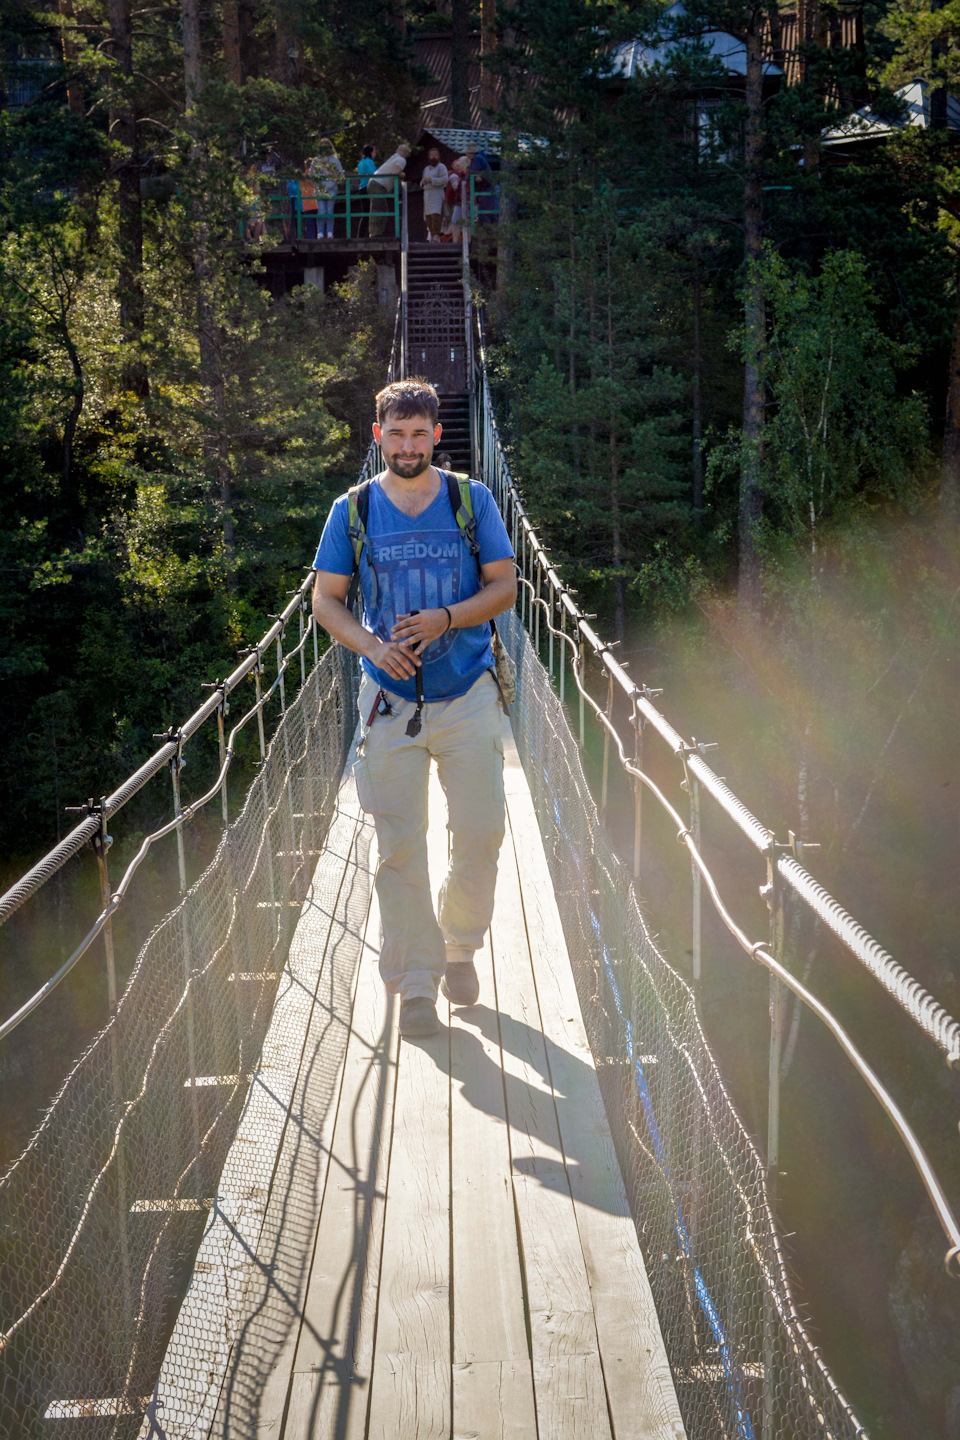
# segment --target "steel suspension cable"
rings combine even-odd
[[[218,795],[234,760],[234,740],[249,721],[260,714],[278,688],[289,665],[303,650],[311,633],[307,628],[296,646],[285,654],[275,679],[231,731],[220,770],[215,781],[206,793],[180,810],[174,818],[146,836],[136,854],[130,862],[118,886],[90,929],[72,953],[36,993],[0,1025],[0,1040],[4,1039],[44,1001],[70,972],[87,951],[124,900],[131,881],[155,842],[180,829],[200,810]],[[181,731],[158,754],[169,752],[172,757],[182,745],[183,736]],[[223,701],[218,693],[202,708],[212,715]],[[101,826],[100,811],[90,819],[95,820],[97,832]],[[254,649],[257,654],[264,648],[266,640]],[[312,585],[313,575],[312,571],[305,585]]]
[[[726,908],[715,880],[694,841],[693,833],[651,777],[627,757],[619,733],[609,717],[583,684],[579,648],[571,638],[552,626],[547,603],[535,595],[531,583],[521,576],[518,581],[530,590],[530,607],[542,607],[546,624],[554,636],[569,644],[574,681],[579,692],[615,745],[622,768],[647,788],[677,827],[677,840],[685,846],[705,883],[718,916],[741,948],[749,957],[762,965],[811,1010],[830,1032],[877,1100],[897,1132],[924,1186],[949,1245],[944,1261],[946,1271],[953,1278],[960,1278],[960,1227],[938,1177],[922,1145],[899,1106],[833,1013],[772,955],[766,942],[751,942]]]
[[[640,716],[651,726],[675,755],[682,758],[706,791],[761,854],[768,853],[771,833],[699,754],[695,753],[652,701],[647,688],[634,682],[593,628],[549,558],[527,513],[504,452],[490,398],[484,362],[483,389],[487,426],[497,458],[495,483],[502,508],[510,507],[512,519],[555,596],[555,601],[568,615],[587,645]],[[950,1068],[960,1070],[960,1023],[865,930],[794,857],[780,856],[776,863],[778,873],[793,892],[818,915],[847,949],[881,985],[893,1000],[942,1051]]]

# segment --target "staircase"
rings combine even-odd
[[[449,454],[453,470],[469,471],[473,468],[470,425],[470,399],[461,255],[458,247],[425,243],[411,245],[408,256],[407,320],[408,374],[423,376],[436,386],[440,399],[440,421],[444,430],[437,452]]]

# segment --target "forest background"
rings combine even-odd
[[[763,75],[780,22],[776,5],[690,0],[673,30],[683,49],[626,81],[612,63],[618,42],[657,35],[660,6],[583,0],[503,0],[496,13],[503,159],[499,265],[485,305],[491,364],[518,479],[563,571],[640,680],[666,688],[664,704],[685,733],[721,742],[724,773],[757,813],[822,846],[813,868],[952,1011],[958,1010],[955,880],[960,852],[960,753],[956,728],[957,604],[960,592],[959,148],[945,124],[960,1],[809,5],[789,85]],[[330,135],[348,170],[371,141],[382,155],[419,132],[419,74],[408,41],[418,28],[479,24],[465,2],[298,0],[61,0],[47,7],[2,0],[0,46],[8,94],[42,61],[46,85],[27,105],[0,110],[0,729],[0,865],[10,878],[64,830],[64,807],[106,790],[153,751],[153,736],[194,709],[201,684],[223,673],[309,566],[329,501],[355,479],[393,331],[368,265],[326,296],[308,285],[274,301],[241,222],[251,203],[249,175],[271,147],[298,174],[318,135]],[[956,1300],[930,1280],[939,1242],[916,1209],[905,1228],[890,1205],[864,1197],[863,1225],[883,1228],[890,1261],[863,1303],[879,1317],[873,1355],[843,1355],[842,1319],[822,1318],[829,1351],[879,1436],[960,1435]],[[702,1004],[735,1073],[748,1127],[762,1135],[763,1079],[738,1028],[743,981],[718,970],[706,980]],[[855,1034],[899,1045],[895,1021],[870,1009],[847,972],[824,972],[822,938],[794,926],[792,960],[843,1009]],[[936,1066],[904,1058],[886,1077],[915,1108],[956,1117],[956,1084]],[[868,103],[902,128],[836,161],[823,133]],[[743,40],[747,74],[734,86],[696,36],[716,26]],[[896,88],[918,75],[931,82],[931,127],[908,128]],[[835,1256],[797,1244],[813,1293],[828,1289]],[[667,911],[676,871],[654,862],[645,883]],[[842,18],[857,19],[857,45],[835,45]],[[927,1140],[939,1161],[955,1166],[950,1143],[938,1133]],[[663,930],[681,957],[689,944],[678,920]],[[784,1074],[805,1039],[794,1016]],[[143,798],[133,829],[158,820]]]

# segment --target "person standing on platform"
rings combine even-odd
[[[459,245],[465,225],[465,209],[468,204],[467,176],[469,171],[469,158],[462,156],[455,161],[450,171],[446,197],[450,210],[449,225],[445,227],[448,237],[452,243]]]
[[[448,181],[448,169],[441,161],[439,149],[433,146],[428,153],[428,163],[423,172],[421,181],[423,194],[423,210],[428,234],[427,238],[429,243],[439,243],[444,194]]]
[[[469,176],[473,183],[476,214],[478,221],[492,223],[497,219],[498,197],[492,168],[484,151],[473,143],[466,148],[469,159]]]
[[[358,238],[363,232],[366,223],[365,219],[369,210],[369,199],[366,195],[369,179],[376,172],[376,151],[374,145],[366,145],[363,150],[363,156],[358,165],[358,173],[361,178],[358,183],[358,198],[354,208],[357,219],[355,233]]]
[[[370,222],[370,236],[383,235],[391,229],[395,213],[395,201],[396,189],[405,170],[411,151],[410,145],[403,141],[392,156],[376,169],[368,182],[367,193],[371,197]]]
[[[430,463],[441,434],[436,390],[417,378],[393,382],[377,395],[374,434],[387,468],[364,486],[335,500],[315,560],[314,612],[317,622],[345,647],[361,654],[363,674],[359,700],[362,734],[355,770],[360,805],[374,818],[380,851],[376,883],[384,929],[379,969],[387,989],[401,997],[400,1031],[405,1037],[426,1036],[440,1029],[436,1009],[438,986],[453,1005],[474,1005],[480,988],[473,960],[492,918],[498,858],[504,832],[503,745],[489,621],[515,604],[517,585],[512,545],[490,491],[476,481],[468,481],[475,532],[472,538],[463,526],[464,506],[458,482]],[[447,799],[450,858],[435,916],[427,868],[427,793],[431,757]],[[356,565],[362,590],[364,622],[359,622],[345,604]]]
[[[452,221],[453,213],[459,199],[460,176],[454,165],[448,172],[448,182],[444,192],[441,226],[441,242],[453,242],[453,225]]]
[[[324,138],[319,141],[316,155],[309,161],[308,174],[316,183],[317,207],[317,239],[332,239],[334,235],[334,220],[335,200],[344,171],[331,139]]]

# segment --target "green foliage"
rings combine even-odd
[[[765,438],[765,494],[777,508],[767,523],[815,546],[819,529],[841,517],[848,521],[855,504],[884,499],[906,502],[915,491],[925,455],[927,429],[924,403],[919,396],[897,394],[897,373],[907,367],[911,354],[880,330],[864,257],[853,251],[834,251],[826,257],[816,277],[767,249],[762,269],[770,323],[768,385],[774,409]]]
[[[0,466],[0,614],[5,632],[0,718],[8,737],[0,772],[11,799],[0,827],[4,850],[47,845],[62,823],[62,806],[98,793],[146,756],[158,729],[194,709],[199,685],[229,664],[236,650],[256,637],[310,562],[329,501],[354,474],[366,447],[372,391],[381,383],[394,320],[377,304],[375,267],[362,265],[326,296],[309,286],[272,302],[257,255],[240,235],[250,167],[270,145],[291,165],[300,165],[320,131],[362,138],[395,137],[415,93],[394,31],[376,34],[383,12],[374,0],[354,6],[334,32],[316,6],[298,12],[300,58],[294,83],[279,83],[267,39],[252,37],[245,84],[228,82],[214,59],[190,123],[183,113],[183,54],[175,11],[134,24],[133,76],[126,79],[104,55],[107,11],[94,2],[73,40],[72,80],[82,89],[86,117],[66,107],[56,92],[20,111],[0,111]],[[142,252],[132,251],[117,176],[128,152],[107,130],[108,115],[125,105],[135,111],[144,198],[138,205]],[[142,323],[131,331],[118,275],[124,262],[143,289]],[[199,342],[201,310],[223,386],[211,389]],[[217,53],[211,16],[205,16],[207,55]],[[132,366],[140,366],[149,384],[131,389]]]

